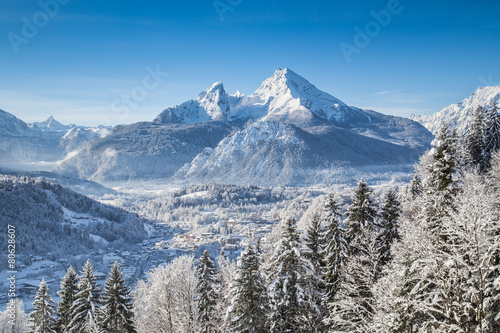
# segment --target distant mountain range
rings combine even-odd
[[[19,163],[42,162],[52,162],[64,159],[71,153],[75,153],[84,147],[91,140],[104,137],[110,132],[111,128],[101,126],[94,128],[71,125],[66,126],[58,122],[51,116],[46,121],[33,123],[28,124],[7,112],[0,110],[0,163]]]
[[[457,128],[458,132],[462,134],[466,132],[472,115],[477,107],[481,106],[489,110],[495,101],[498,105],[500,102],[500,86],[486,86],[477,89],[471,96],[456,104],[453,104],[432,115],[411,115],[410,119],[418,122],[425,126],[428,130],[435,134],[436,134],[443,122],[448,124],[453,127]]]
[[[132,179],[146,179],[169,178],[174,181],[190,183],[197,182],[215,182],[239,184],[298,185],[321,182],[334,169],[374,166],[407,165],[414,163],[429,146],[433,136],[421,125],[411,120],[349,106],[331,95],[321,91],[302,77],[288,69],[279,69],[250,96],[239,93],[232,95],[227,93],[222,83],[218,82],[198,95],[197,99],[164,110],[153,121],[115,127],[109,135],[89,142],[78,154],[62,163],[58,170],[68,175],[99,181],[118,181]]]

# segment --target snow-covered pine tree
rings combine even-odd
[[[304,311],[307,311],[305,290],[309,285],[307,280],[315,275],[313,266],[305,257],[300,245],[300,240],[296,228],[296,220],[289,218],[282,227],[282,233],[281,238],[270,260],[269,269],[269,279],[270,283],[268,287],[270,313],[269,320],[270,332],[299,332],[303,331],[303,319]]]
[[[485,150],[484,139],[485,135],[484,120],[484,109],[482,106],[478,106],[474,112],[472,118],[470,122],[469,129],[465,139],[465,147],[467,163],[472,166],[477,168],[482,172],[486,171],[485,158]]]
[[[377,212],[376,206],[371,197],[372,190],[364,180],[360,180],[351,199],[351,203],[347,213],[346,225],[348,230],[348,235],[349,241],[354,240],[361,232],[362,228],[369,226],[373,228]]]
[[[378,238],[382,252],[381,255],[381,265],[388,263],[390,259],[390,249],[392,244],[399,238],[398,231],[398,221],[401,214],[401,204],[395,191],[388,191],[385,195],[384,201],[379,222],[380,232]]]
[[[484,155],[486,167],[489,168],[491,164],[491,159],[493,155],[496,151],[500,150],[500,115],[498,112],[498,107],[494,101],[492,106],[486,113],[485,119],[484,138]]]
[[[134,322],[134,315],[132,311],[132,301],[130,288],[126,284],[119,263],[115,262],[110,271],[109,276],[105,284],[102,310],[99,320],[102,327],[109,333],[136,333]]]
[[[78,290],[78,277],[75,271],[71,265],[67,271],[65,276],[61,279],[60,286],[60,290],[58,293],[60,300],[57,307],[57,331],[61,333],[68,333],[68,326],[71,320],[72,316],[71,309],[74,301],[75,301]]]
[[[243,252],[238,262],[236,275],[231,284],[230,292],[228,297],[230,300],[230,305],[227,311],[226,320],[228,324],[228,331],[242,333],[264,333],[269,331],[266,325],[267,309],[266,310],[267,301],[267,293],[265,279],[260,268],[259,255],[253,245],[249,245]]]
[[[97,319],[99,315],[100,306],[102,305],[101,291],[98,286],[94,275],[92,263],[88,259],[82,269],[79,279],[78,293],[72,307],[72,319],[68,326],[68,331],[72,333],[77,333],[82,332],[87,325]]]
[[[450,130],[449,126],[443,123],[436,137],[432,142],[433,147],[430,152],[430,156],[432,157],[430,164],[426,166],[430,174],[430,179],[427,180],[427,184],[430,190],[443,192],[452,192],[456,189],[453,187],[455,174],[459,165],[459,162],[457,158],[457,142],[456,133]]]
[[[197,272],[197,284],[196,288],[197,296],[198,318],[201,326],[201,332],[207,333],[215,331],[214,322],[214,315],[217,297],[216,291],[217,287],[217,269],[213,259],[207,250],[205,250],[199,260]]]
[[[359,236],[352,241],[352,245],[357,249],[356,253],[352,254],[347,262],[346,266],[342,270],[340,277],[340,287],[334,298],[334,300],[328,303],[329,311],[328,315],[324,320],[325,324],[329,327],[329,332],[342,333],[361,333],[372,332],[373,320],[375,313],[375,305],[376,299],[371,289],[376,281],[379,272],[380,252],[379,244],[376,239],[376,234],[373,229],[368,226],[363,226],[360,231]]]
[[[500,252],[500,207],[498,203],[498,196],[484,180],[484,178],[474,173],[465,174],[463,191],[457,199],[457,209],[444,219],[444,227],[447,234],[447,251],[440,254],[443,258],[443,271],[440,288],[440,293],[443,297],[443,316],[447,319],[440,325],[446,330],[451,330],[455,325],[466,331],[484,332],[489,323],[485,318],[489,313],[485,309],[488,302],[488,285],[493,285],[499,271],[497,257]],[[497,272],[492,277],[491,272]]]
[[[332,196],[329,196],[325,205],[323,221],[324,220],[325,229],[322,233],[321,238],[324,245],[321,254],[324,265],[322,273],[325,283],[327,300],[332,301],[339,289],[341,268],[346,264],[348,256],[348,250],[347,235],[345,229],[341,226],[340,219],[340,209],[338,204]]]
[[[223,248],[217,260],[217,276],[216,280],[218,281],[216,293],[217,295],[214,320],[215,318],[215,324],[218,332],[227,332],[228,328],[228,324],[226,320],[226,314],[231,302],[229,295],[231,288],[231,284],[236,276],[236,263],[226,256]]]
[[[414,198],[421,195],[423,191],[422,181],[421,181],[420,177],[416,174],[415,174],[411,182],[410,193],[413,198]]]
[[[323,270],[324,264],[322,254],[323,250],[322,237],[321,237],[323,230],[321,230],[321,225],[320,216],[317,214],[315,214],[312,219],[310,224],[307,230],[306,235],[304,239],[305,244],[308,250],[306,256],[311,262],[315,268],[315,270],[319,272]]]
[[[55,304],[52,298],[49,293],[49,289],[43,278],[40,283],[39,288],[34,300],[33,305],[33,312],[31,312],[29,316],[29,320],[31,323],[31,332],[36,333],[56,333],[56,319],[54,318],[55,310]]]

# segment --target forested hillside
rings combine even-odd
[[[136,215],[121,209],[105,205],[82,195],[76,193],[60,185],[35,178],[7,176],[0,176],[0,203],[1,227],[6,230],[8,225],[15,226],[18,238],[17,251],[19,258],[29,260],[29,256],[44,256],[49,254],[54,258],[65,258],[69,255],[78,255],[86,253],[93,249],[104,248],[111,249],[142,241],[146,234],[142,220]],[[0,241],[7,242],[7,233],[1,233]],[[76,215],[81,223],[75,223],[69,215]]]

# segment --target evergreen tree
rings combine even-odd
[[[198,296],[197,300],[198,314],[202,332],[206,333],[214,331],[214,314],[217,297],[216,290],[217,278],[217,270],[213,259],[206,249],[201,257],[200,256],[197,272],[197,282],[196,291]]]
[[[469,130],[466,136],[465,143],[465,148],[467,156],[467,163],[477,168],[483,172],[486,170],[485,159],[485,151],[484,138],[485,134],[484,127],[484,108],[480,106],[476,108],[469,126]]]
[[[349,241],[351,241],[358,236],[363,228],[368,226],[373,227],[376,216],[376,207],[371,197],[372,189],[368,187],[367,183],[362,180],[358,182],[358,184],[351,199],[351,204],[347,213],[347,220],[346,222],[349,234]]]
[[[314,268],[315,275],[308,279],[309,285],[306,290],[306,310],[303,316],[304,327],[302,332],[314,332],[323,331],[323,325],[322,320],[327,310],[324,301],[327,294],[326,285],[323,273],[325,268],[325,264],[323,259],[324,245],[324,240],[323,236],[324,232],[321,227],[321,220],[319,215],[315,214],[313,217],[305,238],[305,244],[308,251],[304,254]]]
[[[401,204],[397,197],[396,191],[388,191],[385,196],[385,202],[382,208],[381,216],[379,224],[380,228],[380,234],[378,237],[382,253],[381,254],[381,264],[385,264],[389,262],[390,258],[390,249],[395,240],[399,240],[398,227],[398,220],[401,214]]]
[[[52,298],[49,293],[49,289],[47,285],[43,279],[42,279],[37,293],[34,300],[33,305],[33,312],[29,315],[29,320],[31,323],[31,332],[36,333],[56,333],[56,321],[54,317],[55,309],[55,304]]]
[[[484,154],[485,164],[488,169],[491,164],[491,159],[494,153],[500,149],[500,116],[498,112],[498,107],[494,101],[491,108],[486,113],[485,119],[484,140]]]
[[[410,188],[411,196],[414,198],[421,195],[423,191],[422,181],[421,181],[420,177],[416,174],[415,174],[412,180],[411,185],[411,190]]]
[[[433,147],[429,154],[432,158],[431,163],[427,167],[430,174],[430,178],[428,181],[431,191],[436,192],[445,192],[450,193],[455,190],[452,185],[454,184],[454,177],[458,167],[459,166],[457,156],[456,133],[450,130],[446,124],[443,124],[440,129],[436,137],[432,143]]]
[[[254,247],[250,244],[242,254],[238,263],[236,276],[231,285],[229,297],[231,302],[227,312],[227,319],[229,328],[229,332],[248,333],[262,333],[267,332],[266,321],[267,312],[266,311],[267,293],[265,285],[265,280],[259,266],[259,256]]]
[[[288,219],[282,229],[281,238],[270,261],[270,283],[268,288],[268,292],[270,301],[270,314],[269,318],[270,328],[270,332],[299,332],[303,331],[303,317],[306,310],[306,295],[304,291],[308,286],[307,280],[314,276],[314,269],[311,263],[304,257],[303,252],[300,247],[300,241],[296,229],[296,221],[293,219]]]
[[[332,196],[330,196],[325,204],[324,221],[326,227],[321,236],[324,247],[321,253],[324,264],[323,273],[326,286],[327,299],[332,300],[339,289],[340,275],[341,269],[346,263],[348,256],[348,246],[346,238],[346,232],[342,227],[340,223],[340,217],[339,206]]]
[[[72,266],[70,266],[65,275],[61,280],[60,285],[60,290],[58,293],[60,300],[58,303],[57,312],[58,319],[57,322],[57,331],[61,333],[68,333],[68,326],[71,320],[72,316],[71,308],[76,298],[76,295],[78,291],[78,277]]]
[[[306,246],[309,250],[307,256],[315,268],[318,272],[323,269],[324,265],[322,254],[323,251],[321,234],[322,234],[320,218],[318,214],[315,214],[312,219],[310,226],[308,227],[306,236],[304,240]]]
[[[98,286],[93,271],[93,266],[89,259],[85,264],[81,272],[80,280],[77,294],[71,310],[72,314],[72,319],[68,326],[68,331],[72,333],[78,333],[83,331],[88,324],[96,321],[99,315],[99,310],[102,303],[101,291]]]
[[[375,304],[376,300],[372,290],[372,288],[377,278],[379,270],[380,254],[380,248],[376,239],[376,235],[373,229],[367,226],[361,229],[359,236],[354,239],[352,244],[359,250],[352,254],[344,267],[340,276],[340,287],[333,300],[328,303],[329,313],[324,320],[326,325],[330,328],[330,332],[361,333],[371,332],[372,323],[375,312]]]
[[[111,269],[110,273],[105,285],[104,292],[104,299],[102,308],[100,322],[106,332],[113,333],[135,333],[136,331],[134,324],[134,316],[132,310],[132,301],[130,288],[126,284],[118,262],[115,262]]]

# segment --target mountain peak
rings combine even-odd
[[[317,89],[311,83],[301,76],[294,72],[288,68],[282,69],[278,68],[271,77],[265,80],[258,89],[255,93],[256,94],[267,96],[274,96],[282,94],[288,91],[295,95],[299,94],[301,91],[299,90],[306,90],[312,88]]]
[[[436,134],[444,121],[448,124],[453,127],[457,128],[459,133],[466,133],[471,118],[476,108],[480,106],[484,107],[486,110],[490,109],[494,102],[500,103],[500,86],[484,86],[477,89],[468,97],[458,103],[450,105],[438,112],[431,115],[421,115],[411,114],[410,119],[420,123],[433,133]]]
[[[227,120],[227,116],[230,110],[229,97],[224,88],[223,84],[220,82],[216,82],[209,88],[199,94],[196,100],[191,100],[175,107],[165,109],[161,114],[157,116],[154,122],[163,124],[174,123],[186,124],[213,120],[220,121]]]
[[[59,122],[51,115],[45,121],[41,122],[36,122],[32,124],[29,124],[30,127],[34,127],[47,130],[59,131],[60,130],[65,130],[69,129],[75,126],[68,126],[64,125]]]

